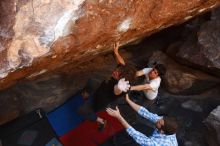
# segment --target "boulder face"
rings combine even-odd
[[[210,20],[205,22],[201,24],[197,24],[197,28],[189,25],[188,27],[191,27],[192,33],[188,35],[188,39],[183,41],[182,43],[178,43],[177,47],[172,46],[168,49],[168,53],[173,55],[174,56],[172,49],[175,50],[176,54],[175,58],[182,63],[198,68],[215,75],[220,77],[220,23],[220,8],[218,8],[213,11],[212,11],[211,15]]]
[[[206,124],[209,130],[209,134],[207,134],[207,140],[210,146],[216,146],[220,145],[220,106],[217,107],[217,108],[212,111],[205,121]]]
[[[172,0],[158,1],[153,1],[101,0],[34,0],[30,1],[26,0],[0,0],[0,55],[0,89],[6,88],[22,79],[29,79],[39,75],[62,67],[67,64],[72,64],[76,65],[94,57],[95,55],[109,50],[114,42],[119,41],[121,45],[125,44],[131,41],[151,34],[172,25],[184,22],[198,14],[218,6],[220,1],[216,0],[197,1],[199,0],[184,0],[176,2]],[[202,39],[201,42],[207,42]]]

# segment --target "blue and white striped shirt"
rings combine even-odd
[[[132,127],[130,125],[130,127],[126,129],[127,133],[139,144],[142,146],[178,146],[177,140],[176,138],[176,134],[170,135],[161,134],[157,129],[155,129],[152,135],[153,136],[148,137],[141,133],[137,131]],[[143,107],[141,107],[138,112],[139,115],[147,119],[148,119],[154,123],[155,123],[163,117],[157,115],[150,112],[146,109]]]

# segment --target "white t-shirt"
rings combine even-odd
[[[152,90],[144,90],[144,93],[146,97],[150,100],[152,100],[156,98],[158,93],[159,85],[160,87],[161,78],[158,76],[157,78],[150,80],[149,79],[148,73],[154,68],[144,68],[143,71],[145,75],[146,79],[145,78],[145,82],[151,86]]]

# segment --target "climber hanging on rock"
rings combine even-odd
[[[94,94],[94,108],[97,112],[98,111],[102,109],[105,109],[107,105],[115,100],[119,97],[123,96],[125,92],[127,92],[128,91],[130,87],[130,83],[131,83],[135,80],[135,76],[136,70],[134,65],[130,63],[125,63],[124,59],[121,56],[118,51],[119,47],[119,43],[115,43],[117,44],[114,44],[114,53],[116,60],[118,64],[116,68],[114,69],[110,78],[110,79],[103,81],[98,89]]]
[[[124,92],[125,92],[129,91],[126,89],[129,87],[129,90],[132,91],[143,91],[144,95],[145,96],[147,100],[141,100],[141,102],[145,102],[146,105],[149,106],[153,104],[156,100],[158,94],[158,90],[161,82],[161,76],[163,76],[164,75],[166,71],[165,67],[161,64],[154,63],[153,66],[154,67],[145,68],[136,72],[136,77],[145,76],[145,80],[143,84],[141,84],[130,86],[131,83],[127,83],[126,86],[124,82],[128,82],[124,80],[124,81],[121,87],[122,87],[122,89],[115,93],[122,93],[124,88],[125,89]],[[122,66],[126,66],[126,64],[124,60],[121,56],[118,51],[119,47],[119,43],[117,42],[114,46],[114,53],[116,57],[117,62]],[[118,86],[114,86],[116,87]],[[119,88],[115,88],[117,89]]]
[[[106,125],[107,121],[101,117],[96,116],[96,112],[103,110],[105,110],[106,106],[115,100],[129,90],[130,86],[130,85],[129,81],[133,81],[134,80],[136,71],[133,65],[127,64],[125,64],[125,62],[118,52],[118,47],[119,43],[118,43],[114,45],[114,53],[116,57],[118,64],[116,68],[112,73],[111,78],[102,82],[101,85],[94,79],[89,79],[86,85],[83,89],[81,93],[82,97],[83,97],[84,101],[83,105],[78,108],[77,113],[82,116],[85,120],[95,121],[100,125],[98,130],[102,130]]]

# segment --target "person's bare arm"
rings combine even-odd
[[[143,134],[136,130],[128,124],[128,123],[121,115],[119,111],[118,107],[116,107],[116,110],[110,109],[112,108],[107,108],[106,110],[109,115],[114,117],[118,119],[121,124],[125,127],[127,132],[138,144],[143,145],[151,145],[155,142],[152,139]]]
[[[122,117],[119,110],[117,106],[116,105],[116,110],[114,110],[111,108],[107,108],[106,110],[109,115],[114,117],[118,119],[120,122],[126,129],[130,127],[130,126],[126,120]]]
[[[143,70],[138,71],[136,73],[136,77],[139,77],[144,75],[144,74]]]
[[[146,90],[152,90],[152,87],[148,84],[144,84],[142,85],[131,86],[130,89],[131,90],[139,91]]]
[[[159,116],[156,114],[150,112],[145,108],[144,107],[137,104],[131,100],[130,99],[128,95],[126,93],[126,100],[129,105],[137,112],[138,112],[139,115],[149,120],[154,123],[155,123],[159,120],[163,118],[164,117]]]
[[[114,52],[116,59],[118,63],[118,64],[125,65],[125,62],[121,55],[120,56],[118,49],[119,51],[119,43],[118,41],[115,45],[114,43]]]
[[[138,112],[138,110],[142,107],[131,100],[130,99],[127,93],[126,96],[126,100],[129,105],[137,112]]]

